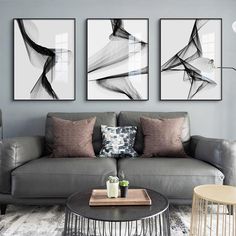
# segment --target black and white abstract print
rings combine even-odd
[[[221,25],[221,19],[161,19],[161,100],[221,100],[222,94],[222,90],[221,79],[222,75],[220,67],[222,63],[221,58],[222,58]]]
[[[87,100],[148,100],[148,19],[88,19],[87,24],[88,65],[87,72]]]
[[[74,100],[74,50],[74,29],[75,19],[14,19],[14,100]]]

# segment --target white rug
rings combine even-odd
[[[0,217],[0,236],[62,236],[64,225],[64,207],[60,206],[45,207],[21,206],[13,206],[8,206],[6,215]],[[182,236],[189,235],[190,220],[191,214],[191,206],[182,206],[170,205],[171,236]]]

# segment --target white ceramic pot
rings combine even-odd
[[[108,198],[118,198],[119,192],[119,182],[115,183],[111,183],[108,181],[106,182],[107,190],[107,194]]]

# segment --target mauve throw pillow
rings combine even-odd
[[[66,120],[54,117],[53,118],[53,132],[54,138],[53,157],[94,157],[95,155],[92,143],[92,136],[95,123],[96,117],[88,119],[75,121]]]
[[[146,117],[141,117],[140,120],[143,133],[144,137],[144,147],[143,156],[146,157],[160,156],[163,157],[186,157],[187,155],[185,154],[181,139],[182,126],[185,118],[161,119],[153,119]]]

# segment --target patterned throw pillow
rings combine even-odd
[[[103,141],[103,146],[100,152],[99,156],[102,157],[122,157],[126,156],[131,157],[136,157],[137,153],[133,148],[134,145],[137,128],[138,127],[133,126],[115,127],[110,127],[103,125],[102,124],[101,129]]]

